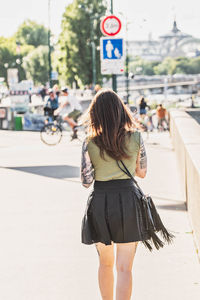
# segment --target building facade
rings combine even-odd
[[[167,57],[178,57],[182,56],[189,57],[195,57],[200,55],[200,39],[195,38],[188,34],[184,33],[180,30],[178,28],[176,20],[174,20],[172,30],[165,34],[160,36],[158,40],[153,40],[150,38],[146,41],[128,41],[128,52],[131,57],[135,57],[138,56],[146,60],[151,61],[160,61]]]

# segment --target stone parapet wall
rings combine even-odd
[[[183,199],[185,200],[191,221],[192,226],[196,243],[200,252],[200,126],[187,112],[175,110],[170,112],[170,132],[173,144],[176,154],[180,172],[181,184],[182,182]]]

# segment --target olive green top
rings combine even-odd
[[[124,173],[120,170],[115,160],[109,156],[104,152],[104,160],[100,155],[100,150],[98,146],[91,140],[90,140],[88,144],[88,152],[92,163],[94,168],[94,174],[95,180],[100,181],[105,181],[121,179],[129,179],[129,177]],[[140,133],[136,131],[132,133],[131,132],[131,136],[126,135],[126,145],[128,152],[127,152],[130,157],[129,159],[123,159],[123,161],[130,172],[134,177],[136,166],[136,162],[138,155],[140,147]]]

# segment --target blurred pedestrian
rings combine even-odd
[[[161,105],[163,104],[159,104],[156,111],[157,116],[158,120],[158,124],[157,128],[159,129],[160,128],[167,129],[168,131],[168,122],[166,118],[167,114],[167,110]]]
[[[189,107],[194,108],[195,108],[194,100],[195,98],[193,94],[191,97],[191,106]]]
[[[50,89],[48,90],[49,96],[49,97],[46,104],[44,108],[45,115],[47,115],[54,120],[55,118],[56,120],[55,114],[54,116],[54,112],[58,109],[59,105],[58,98],[55,94],[53,90],[54,89]]]
[[[116,295],[116,299],[121,299],[126,300],[130,299],[132,290],[132,270],[133,260],[136,252],[137,244],[141,239],[140,230],[138,226],[136,211],[136,203],[132,195],[134,194],[133,182],[128,175],[123,172],[118,163],[124,163],[130,173],[139,177],[144,178],[146,174],[147,167],[146,154],[143,141],[140,133],[134,129],[133,121],[131,113],[116,93],[108,89],[101,89],[95,96],[89,108],[89,113],[87,121],[89,125],[88,131],[89,135],[83,143],[82,154],[81,175],[82,183],[85,187],[89,187],[94,179],[94,190],[90,195],[86,211],[82,224],[82,242],[85,244],[95,244],[99,257],[99,283],[102,299],[113,299],[113,287],[114,243],[117,247],[116,260],[117,278]]]
[[[53,86],[53,90],[57,97],[59,98],[60,94],[59,86],[56,84]]]
[[[101,88],[102,87],[98,84],[96,84],[94,88],[94,93],[96,94]]]
[[[46,94],[46,88],[43,86],[42,86],[39,92],[39,93],[41,97],[43,102],[44,102]]]
[[[148,106],[143,96],[142,96],[139,103],[139,112],[141,116],[145,116],[146,114],[146,109]]]
[[[153,116],[156,114],[155,110],[150,109],[149,108],[147,112],[148,122],[148,129],[152,132],[154,129]]]

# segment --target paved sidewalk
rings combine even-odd
[[[173,244],[153,253],[149,253],[143,246],[140,247],[135,260],[134,269],[134,295],[133,299],[138,300],[175,300],[179,299],[184,300],[194,299],[195,300],[200,299],[200,266],[194,245],[191,227],[182,197],[175,155],[170,140],[168,133],[159,133],[152,135],[147,143],[148,165],[148,173],[146,179],[140,180],[141,184],[146,192],[150,192],[159,210],[159,212],[167,227],[173,231],[176,237]]]
[[[84,212],[88,190],[81,187],[79,181],[80,145],[76,143],[67,144],[64,139],[60,145],[53,147],[47,147],[41,143],[37,133],[20,133],[0,131],[0,178],[1,190],[0,211],[0,234],[1,238],[0,257],[0,299],[7,300],[100,300],[97,279],[97,270],[98,258],[94,247],[82,245],[80,241],[80,233],[81,219]],[[152,195],[159,209],[160,214],[168,228],[175,232],[176,238],[174,243],[157,252],[150,253],[143,245],[139,245],[133,268],[133,300],[200,300],[200,266],[195,249],[187,213],[182,199],[175,156],[167,133],[160,134],[152,134],[147,142],[148,162],[149,168],[147,177],[143,180],[139,180],[144,190]]]

